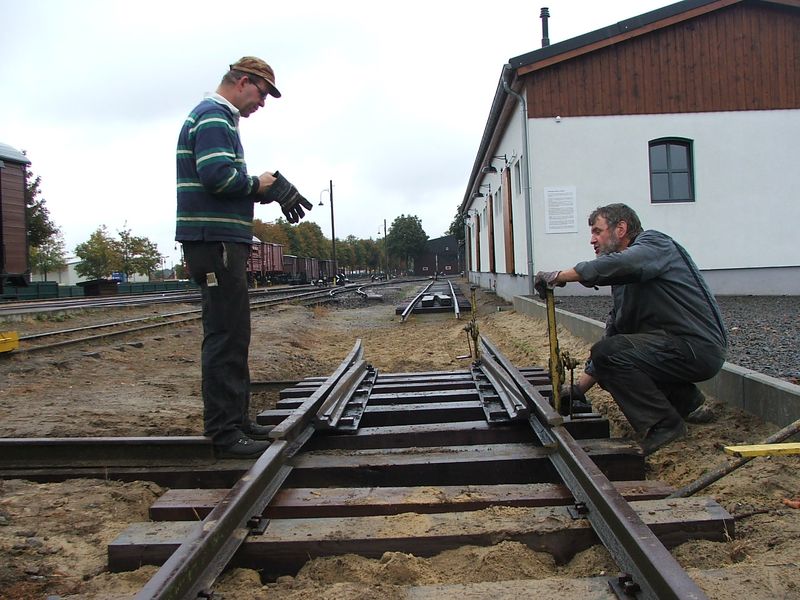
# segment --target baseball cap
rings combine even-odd
[[[240,59],[236,62],[230,65],[230,69],[246,73],[255,75],[265,80],[269,88],[269,94],[276,98],[281,97],[281,94],[275,85],[275,77],[273,69],[265,62],[257,57],[245,56]]]

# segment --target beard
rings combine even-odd
[[[617,235],[615,230],[611,230],[609,233],[609,237],[608,241],[604,244],[598,245],[597,250],[597,255],[607,255],[619,251],[621,247],[620,239]]]

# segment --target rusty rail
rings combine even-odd
[[[268,521],[260,516],[291,471],[286,462],[297,453],[314,432],[313,420],[324,401],[338,389],[337,384],[355,363],[361,360],[363,353],[360,338],[350,353],[329,378],[288,418],[271,432],[272,444],[205,519],[192,532],[136,596],[136,600],[177,600],[187,598],[210,597],[210,588],[247,536],[264,530]]]
[[[485,356],[491,355],[507,372],[517,390],[508,390],[508,394],[523,393],[534,407],[529,422],[543,446],[554,448],[550,460],[575,499],[575,516],[587,518],[596,533],[624,573],[617,578],[609,581],[609,585],[619,597],[633,597],[647,599],[706,599],[706,595],[688,575],[650,529],[594,463],[562,424],[551,424],[540,417],[553,412],[547,400],[530,386],[518,385],[526,380],[513,365],[486,338],[481,338]],[[508,385],[509,378],[498,378],[500,385]]]

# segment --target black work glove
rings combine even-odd
[[[296,223],[305,216],[304,207],[307,211],[312,209],[312,204],[299,193],[294,185],[289,182],[283,175],[277,171],[274,173],[275,181],[263,195],[260,201],[263,204],[274,202],[278,202],[287,220],[292,224]]]
[[[559,395],[560,403],[560,411],[562,415],[566,415],[570,414],[570,396],[572,404],[572,413],[587,413],[592,412],[591,404],[584,394],[580,390],[577,385],[574,384],[571,386],[566,385],[562,387]]]
[[[542,301],[546,299],[546,289],[552,289],[557,286],[563,288],[566,284],[563,282],[557,283],[556,279],[560,271],[550,271],[552,272],[539,271],[536,275],[534,281],[534,287]]]

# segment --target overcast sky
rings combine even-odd
[[[0,141],[27,152],[53,220],[63,231],[69,255],[101,224],[114,234],[125,227],[157,243],[169,266],[180,257],[174,239],[175,195],[175,147],[180,124],[205,92],[214,91],[228,65],[244,55],[257,55],[273,66],[282,99],[269,98],[265,107],[240,124],[249,172],[279,169],[315,205],[310,217],[331,238],[328,181],[333,179],[336,237],[376,238],[398,215],[417,215],[430,238],[444,235],[462,199],[503,65],[511,58],[541,47],[540,6],[550,7],[549,36],[553,44],[672,3],[664,0],[549,0],[533,1],[407,0],[400,2],[342,0],[240,1],[229,4],[202,0],[139,0],[135,3],[110,0],[0,0],[4,23],[0,46]],[[256,217],[268,222],[281,216],[278,207],[256,205]]]

